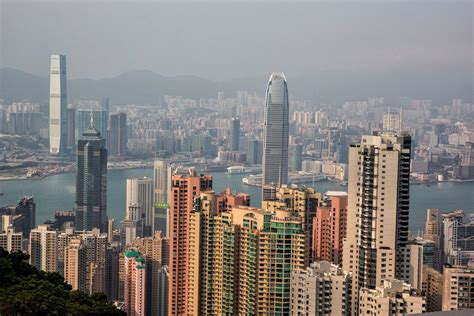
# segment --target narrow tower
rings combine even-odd
[[[61,155],[66,152],[67,140],[67,101],[66,56],[62,55],[51,55],[50,89],[49,125],[49,133],[50,155]]]
[[[268,198],[270,193],[266,191],[266,186],[271,185],[280,186],[287,183],[288,177],[288,151],[289,129],[289,105],[287,83],[284,73],[272,73],[267,86],[266,97],[264,127],[263,162],[263,186],[262,199]]]

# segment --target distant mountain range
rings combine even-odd
[[[474,89],[473,82],[473,67],[453,66],[432,68],[427,66],[417,69],[402,67],[379,72],[338,70],[304,74],[292,77],[287,75],[290,94],[296,99],[325,103],[340,102],[348,100],[363,100],[372,96],[384,96],[391,104],[398,103],[401,97],[433,99],[437,103],[450,103],[453,98],[460,98],[472,102]],[[216,97],[218,91],[232,93],[238,90],[246,90],[264,95],[269,75],[229,80],[218,82],[194,76],[186,76],[166,77],[150,71],[130,71],[115,77],[96,80],[86,79],[68,80],[68,101],[81,100],[99,100],[107,95],[113,104],[146,104],[158,104],[164,95],[179,95],[196,99],[201,98]],[[48,102],[49,79],[41,77],[11,68],[2,68],[0,72],[0,98],[6,103],[27,99],[38,102]]]

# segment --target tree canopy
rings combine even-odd
[[[106,296],[102,293],[89,295],[77,290],[73,291],[60,274],[39,271],[27,263],[28,255],[21,252],[10,253],[0,248],[0,315],[96,315],[126,315],[108,302]]]

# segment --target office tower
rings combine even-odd
[[[409,266],[407,283],[409,283],[414,289],[421,290],[422,287],[424,268],[433,267],[434,265],[434,242],[417,237],[410,239],[407,245],[407,254],[408,256],[406,260],[409,260]]]
[[[416,291],[412,289],[410,285],[400,280],[392,279],[394,280],[384,280],[382,284],[374,289],[362,288],[360,294],[360,299],[358,315],[397,315],[416,314],[425,312],[425,300],[423,296],[418,295]]]
[[[239,151],[240,149],[240,119],[238,118],[232,118],[230,122],[231,127],[230,134],[230,150],[233,151]]]
[[[31,230],[30,235],[29,256],[30,254],[30,264],[38,269],[47,272],[57,272],[57,231],[49,230],[49,227],[45,225],[40,225],[36,228]]]
[[[292,187],[285,186],[278,188],[272,188],[266,191],[270,192],[271,198],[262,201],[262,208],[269,211],[290,210],[295,213],[293,214],[302,219],[303,228],[305,236],[305,266],[309,266],[310,263],[314,261],[313,236],[313,220],[316,215],[318,206],[319,206],[322,200],[321,194],[317,192],[314,188],[299,187]]]
[[[16,205],[7,206],[7,207],[0,208],[0,216],[6,215],[9,221],[7,225],[3,225],[4,229],[11,225],[15,228],[15,232],[22,232],[23,236],[25,239],[29,238],[30,233],[31,229],[35,227],[36,219],[36,206],[33,197],[22,196]]]
[[[152,226],[152,232],[160,231],[167,236],[169,236],[169,193],[171,189],[172,166],[170,162],[166,160],[154,160],[154,174],[153,178],[154,194],[154,216]]]
[[[288,178],[288,152],[289,130],[289,109],[288,92],[286,79],[283,73],[273,73],[270,78],[268,84],[266,94],[264,129],[263,160],[262,166],[263,176],[263,184],[279,186],[283,184],[287,184]],[[269,195],[263,187],[262,196],[264,200]]]
[[[0,248],[9,252],[13,252],[22,251],[22,233],[16,233],[12,227],[10,227],[5,229],[3,233],[0,233]]]
[[[115,223],[115,219],[113,218],[107,220],[107,229],[108,243],[110,244],[114,242],[114,237]]]
[[[474,244],[472,236],[474,236],[474,216],[470,215],[466,222],[464,213],[461,209],[453,212],[443,214],[443,246],[444,262],[453,265],[466,265],[470,261],[474,261]]]
[[[442,220],[441,213],[439,209],[427,209],[425,227],[424,239],[432,241],[434,244],[434,261],[433,266],[437,271],[442,271],[443,260],[442,257]]]
[[[119,263],[119,259],[121,251],[120,243],[116,242],[107,244],[106,259],[106,266],[105,287],[106,285],[105,293],[109,301],[119,300],[119,269],[120,271]]]
[[[127,210],[130,205],[139,205],[142,213],[140,217],[144,219],[144,225],[146,229],[145,235],[150,235],[151,228],[153,224],[154,215],[153,198],[153,180],[145,177],[140,179],[127,179],[126,204]]]
[[[64,253],[64,278],[65,282],[72,286],[72,290],[80,290],[86,293],[86,273],[85,269],[86,267],[84,249],[81,238],[74,238],[69,240],[68,244],[65,248]]]
[[[342,265],[342,257],[343,241],[346,237],[347,221],[347,212],[348,198],[346,192],[329,191],[326,194],[329,198],[325,205],[319,207],[313,220],[313,248],[313,259],[329,261],[337,265]]]
[[[149,283],[148,282],[147,289],[146,298],[149,303],[147,306],[147,314],[154,315],[158,315],[161,308],[159,298],[162,291],[161,285],[163,286],[160,273],[163,265],[162,258],[163,260],[163,248],[166,247],[166,242],[167,238],[161,236],[161,232],[157,232],[151,237],[146,237],[134,240],[129,247],[129,249],[134,249],[140,252],[146,259]],[[167,284],[163,285],[167,287]],[[164,304],[167,304],[166,300]]]
[[[76,199],[76,228],[79,230],[92,230],[92,228],[98,228],[102,231],[106,231],[106,222],[107,214],[106,210],[107,204],[107,151],[105,148],[105,140],[95,128],[91,117],[90,125],[78,142],[77,149]]]
[[[467,266],[445,266],[443,270],[444,282],[444,286],[442,298],[442,310],[445,311],[459,310],[474,309],[473,290],[474,292],[474,264],[471,264]]]
[[[67,130],[67,89],[66,66],[66,56],[62,55],[51,55],[50,89],[49,121],[49,153],[52,155],[61,155],[66,152]]]
[[[75,149],[76,143],[76,112],[75,108],[72,107],[68,107],[67,112],[67,135],[66,148],[71,152]]]
[[[377,286],[382,286],[385,279],[405,278],[408,273],[408,266],[406,262],[406,245],[408,241],[409,201],[409,175],[411,138],[407,135],[400,135],[393,133],[381,133],[383,134],[362,137],[361,143],[352,145],[349,150],[349,173],[347,231],[343,252],[343,269],[352,273],[353,277],[352,303],[354,311],[358,311],[358,303],[359,291],[363,288],[374,291]]]
[[[423,270],[423,276],[422,291],[425,295],[426,307],[426,312],[434,312],[442,310],[443,280],[443,274],[438,271],[434,269],[426,266]]]
[[[146,280],[147,276],[147,268],[145,263],[145,259],[138,251],[126,251],[124,255],[124,309],[128,316],[142,316],[146,315],[146,308],[147,304],[146,299],[147,284]]]
[[[262,162],[263,150],[263,145],[262,141],[254,139],[250,139],[248,140],[247,151],[247,162],[250,164],[261,164]]]
[[[384,114],[383,117],[383,130],[385,131],[400,132],[401,130],[401,113],[393,112],[388,111],[390,112]]]
[[[196,312],[198,310],[190,311],[190,309],[197,309],[196,305],[188,304],[188,291],[190,291],[188,284],[188,267],[190,259],[198,260],[190,255],[189,240],[190,215],[194,206],[194,200],[203,192],[212,188],[212,177],[208,176],[198,176],[194,169],[190,169],[188,175],[176,174],[172,176],[170,196],[170,267],[169,272],[170,276],[169,289],[169,313],[175,315]]]
[[[350,304],[351,294],[351,277],[347,272],[343,272],[339,266],[326,261],[318,261],[313,263],[305,269],[301,270],[295,270],[291,272],[291,288],[290,301],[291,307],[290,314],[295,316],[300,315],[344,315],[351,316]]]
[[[289,146],[289,170],[292,171],[301,171],[302,169],[302,160],[303,146],[300,144],[294,144]]]
[[[110,119],[108,135],[108,144],[109,148],[110,156],[118,157],[122,157],[126,155],[127,137],[127,122],[126,113],[119,113],[110,115]]]
[[[137,238],[143,237],[144,229],[144,220],[140,205],[136,204],[132,204],[127,207],[125,219],[121,223],[120,237],[120,241],[122,245],[126,245],[131,243]]]

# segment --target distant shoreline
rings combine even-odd
[[[66,170],[62,171],[45,173],[46,174],[36,177],[28,178],[25,176],[23,176],[4,178],[0,175],[0,182],[5,181],[5,182],[9,181],[13,181],[34,180],[41,180],[47,177],[62,174],[74,173],[74,169],[70,170]],[[132,166],[130,167],[117,167],[109,168],[108,171],[123,170],[144,169],[151,168],[147,166]]]

